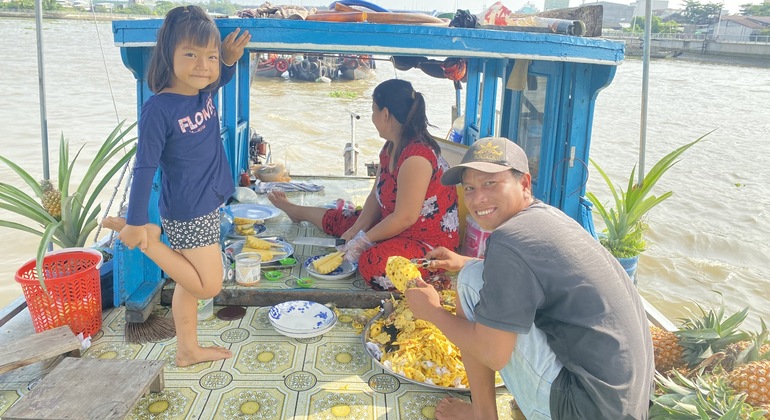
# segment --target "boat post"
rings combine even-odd
[[[41,124],[41,139],[43,167],[43,177],[46,181],[50,179],[49,162],[48,132],[47,123],[47,117],[45,93],[45,80],[43,56],[42,43],[42,0],[36,0],[35,5],[37,52],[38,71],[39,81],[40,114]],[[53,249],[49,244],[49,250]]]
[[[344,175],[357,175],[357,171],[358,165],[357,166],[359,151],[356,142],[356,120],[360,119],[360,115],[354,112],[350,111],[351,125],[351,142],[346,144],[343,155],[344,157]]]

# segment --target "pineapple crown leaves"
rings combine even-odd
[[[768,343],[768,337],[769,333],[765,321],[761,319],[761,331],[751,335],[751,344],[744,349],[737,357],[736,362],[738,364],[748,363],[761,360],[770,360],[770,351],[761,352],[764,345]]]
[[[705,420],[714,419],[729,420],[752,419],[762,419],[766,412],[755,408],[745,403],[746,395],[741,393],[737,393],[728,386],[723,378],[715,376],[698,376],[693,380],[689,379],[674,369],[671,377],[655,372],[656,393],[652,397],[653,405],[650,410],[650,419],[664,419],[668,420],[689,419],[700,419]]]
[[[750,337],[749,333],[739,331],[738,328],[748,315],[748,307],[725,318],[725,308],[723,302],[717,310],[712,309],[706,310],[696,303],[701,315],[692,312],[690,317],[682,320],[682,328],[674,333],[679,339],[679,343],[683,348],[683,357],[689,367],[694,367],[704,360],[710,357],[716,352],[722,351],[729,345],[737,342],[746,340]]]
[[[124,121],[119,123],[104,141],[91,161],[83,178],[73,193],[69,190],[70,179],[83,147],[81,147],[70,162],[69,143],[62,134],[60,140],[58,170],[58,186],[61,193],[61,216],[57,219],[40,203],[43,199],[45,192],[39,183],[25,170],[5,157],[0,156],[0,161],[12,169],[32,191],[33,197],[20,189],[4,183],[0,183],[0,209],[8,210],[40,224],[44,230],[34,229],[15,222],[0,220],[0,226],[19,230],[40,236],[41,240],[37,251],[38,275],[42,286],[42,259],[51,242],[63,248],[85,246],[89,234],[98,224],[97,219],[102,207],[96,203],[101,192],[111,180],[132,158],[136,150],[135,137],[129,139],[128,135],[137,123],[134,123],[123,129]]]
[[[603,245],[609,249],[611,253],[617,257],[629,257],[637,255],[644,251],[646,245],[642,237],[642,233],[647,227],[643,219],[650,210],[673,195],[672,191],[665,192],[659,196],[651,195],[652,189],[666,172],[677,163],[680,156],[691,147],[713,132],[713,130],[697,139],[674,150],[659,160],[644,177],[641,184],[635,184],[636,166],[633,167],[626,189],[617,188],[603,169],[592,159],[590,161],[604,180],[612,195],[615,207],[606,206],[590,191],[586,195],[604,221],[607,238],[603,241]]]

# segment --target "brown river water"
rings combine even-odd
[[[669,60],[652,61],[649,99],[647,168],[672,149],[716,129],[706,140],[688,151],[681,160],[659,183],[657,193],[673,190],[675,195],[650,213],[648,237],[649,248],[640,259],[638,277],[640,292],[672,320],[684,316],[698,303],[709,306],[720,302],[720,293],[730,311],[751,307],[746,329],[759,329],[759,317],[770,320],[770,170],[770,74],[767,69]],[[374,160],[382,142],[371,124],[370,95],[377,82],[397,75],[388,63],[380,61],[376,79],[355,82],[301,83],[281,79],[256,81],[251,87],[252,124],[272,146],[273,160],[287,164],[293,174],[343,174],[343,148],[351,138],[350,111],[362,115],[356,126],[356,140],[360,148],[359,173],[365,173],[364,163]],[[71,140],[71,151],[85,144],[82,157],[90,157],[119,120],[136,121],[135,80],[121,62],[119,51],[113,44],[110,23],[46,19],[43,30],[48,128],[52,171],[55,175],[59,138],[62,133]],[[40,119],[34,20],[28,19],[0,18],[0,94],[6,100],[0,106],[0,153],[42,179]],[[596,105],[591,154],[614,179],[626,179],[638,157],[642,63],[631,58],[619,66],[613,83],[599,94]],[[34,255],[38,237],[0,227],[0,308],[22,294],[13,277],[17,269]],[[454,102],[454,89],[450,81],[431,78],[413,70],[396,76],[412,81],[418,91],[425,93],[434,134],[444,138],[451,125],[448,110]],[[610,195],[597,173],[591,172],[588,189],[607,199]],[[0,165],[1,181],[21,188],[22,182],[5,165]],[[125,188],[112,185],[102,194],[105,205],[114,193],[119,202]],[[0,218],[28,222],[0,208]],[[71,179],[80,180],[83,172],[76,172]]]

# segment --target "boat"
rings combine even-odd
[[[336,57],[323,54],[307,53],[302,54],[296,54],[292,59],[288,70],[289,78],[293,80],[308,81],[330,81],[339,78],[339,69]]]
[[[340,77],[347,80],[353,80],[364,79],[372,77],[375,75],[376,61],[368,55],[348,56],[343,55],[338,58],[339,65]]]
[[[263,266],[264,271],[279,271],[274,281],[264,278],[256,287],[243,287],[229,280],[215,299],[214,316],[199,322],[199,340],[229,347],[235,355],[230,359],[179,368],[174,363],[175,339],[139,344],[126,344],[122,338],[129,312],[168,318],[172,289],[158,268],[137,250],[129,250],[118,241],[113,244],[114,308],[104,308],[102,326],[80,358],[161,361],[166,388],[148,386],[153,391],[124,407],[132,417],[235,418],[258,414],[259,418],[383,418],[407,420],[431,416],[448,390],[409,380],[383,368],[366,354],[356,322],[366,309],[374,308],[391,298],[391,293],[368,290],[356,271],[346,278],[318,279],[308,287],[308,261],[326,249],[311,245],[294,245],[294,264]],[[534,196],[563,210],[593,234],[594,230],[589,203],[584,197],[588,167],[580,162],[588,162],[594,106],[598,93],[612,82],[616,68],[624,60],[624,44],[608,40],[552,34],[426,26],[232,18],[216,20],[223,37],[240,27],[254,35],[246,48],[266,54],[303,50],[309,55],[381,55],[423,57],[443,63],[446,57],[462,59],[468,66],[463,87],[455,83],[457,106],[453,116],[447,109],[447,122],[463,116],[462,143],[442,142],[442,152],[452,165],[458,163],[466,147],[483,136],[502,135],[519,143],[531,157]],[[236,77],[218,93],[222,140],[235,182],[250,166],[250,126],[264,116],[249,114],[250,58],[246,54],[237,64]],[[310,338],[291,338],[278,333],[269,322],[270,307],[292,300],[306,300],[335,306],[338,323],[326,334]],[[161,19],[113,21],[114,42],[137,79],[137,113],[151,94],[143,77]],[[52,348],[36,364],[0,375],[4,393],[0,399],[0,415],[20,409],[35,391],[29,384],[41,383],[64,362]],[[324,184],[324,191],[302,194],[305,205],[322,205],[338,197],[371,190],[373,176],[318,177],[311,174],[293,179]],[[0,331],[6,343],[27,339],[34,333],[23,297],[0,312]],[[266,221],[267,233],[290,243],[298,237],[324,237],[315,227],[292,223],[285,215],[278,215]],[[510,395],[500,388],[497,400],[501,417],[511,416]],[[674,328],[653,307],[646,305],[651,322],[668,329]],[[247,307],[241,319],[227,319],[222,309],[238,306]],[[255,205],[268,203],[263,195]]]
[[[257,52],[255,53],[251,53],[252,79],[256,77],[280,77],[289,69],[290,63],[290,58],[277,54],[265,54]]]

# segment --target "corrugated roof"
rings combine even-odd
[[[770,17],[760,16],[748,16],[733,15],[729,16],[726,16],[721,19],[724,21],[730,21],[746,27],[752,29],[762,29],[770,27]]]

